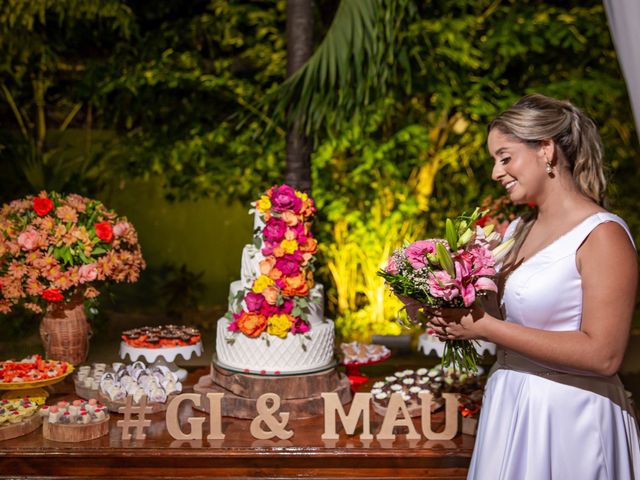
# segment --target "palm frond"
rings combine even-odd
[[[411,15],[415,8],[412,0],[342,0],[326,35],[309,60],[262,102],[273,111],[276,120],[294,123],[307,134],[318,131],[322,128],[336,127],[357,117],[361,109],[377,97],[384,95],[389,82],[395,78],[401,69],[407,69],[409,65],[401,48],[401,28],[407,16]]]

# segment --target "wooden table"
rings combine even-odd
[[[40,430],[19,438],[0,442],[0,477],[54,478],[59,477],[104,478],[180,478],[209,477],[232,478],[270,477],[283,478],[414,478],[465,479],[475,438],[460,434],[450,441],[430,441],[423,436],[421,440],[409,441],[401,431],[394,441],[373,440],[369,442],[360,441],[358,435],[350,436],[342,432],[337,441],[323,441],[324,417],[289,422],[287,428],[294,430],[294,436],[288,440],[255,440],[249,432],[250,421],[224,417],[222,427],[225,439],[221,441],[176,441],[166,432],[165,413],[150,415],[153,424],[145,430],[147,437],[144,441],[123,441],[116,423],[123,416],[112,413],[109,436],[81,443],[56,443],[43,438]],[[48,399],[49,404],[62,399],[75,398],[71,381],[56,386],[56,393]],[[194,411],[188,401],[181,406],[179,415],[183,431],[189,431],[188,417],[205,415]],[[185,385],[193,385],[208,370],[200,369],[190,373]],[[383,419],[372,411],[371,430],[374,436],[379,430]],[[433,417],[434,430],[443,419],[441,414]],[[364,392],[370,388],[370,382],[358,388]],[[419,419],[414,419],[417,431],[421,432]],[[205,421],[205,439],[209,428]]]

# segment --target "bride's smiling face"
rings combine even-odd
[[[522,203],[535,202],[538,196],[542,191],[548,178],[546,170],[546,161],[542,147],[533,147],[501,132],[498,128],[493,128],[489,134],[487,142],[489,151],[494,160],[494,166],[492,172],[492,179],[501,183],[514,203]]]

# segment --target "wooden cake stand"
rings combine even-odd
[[[256,414],[256,399],[266,392],[277,394],[281,400],[280,410],[290,412],[290,419],[301,419],[322,415],[324,411],[324,400],[321,393],[336,392],[342,404],[350,402],[352,398],[350,381],[332,365],[323,370],[312,373],[289,375],[262,375],[233,371],[217,365],[214,357],[209,375],[202,376],[194,387],[194,392],[203,395],[200,410],[208,412],[208,402],[205,397],[207,393],[214,392],[224,393],[222,404],[222,416],[249,419],[253,419]]]

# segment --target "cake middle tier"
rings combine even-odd
[[[269,334],[268,340],[264,337],[252,338],[240,333],[234,334],[228,331],[229,321],[225,318],[220,318],[217,325],[216,350],[217,363],[222,367],[242,372],[269,374],[284,374],[307,373],[328,368],[334,363],[334,349],[335,329],[333,321],[326,319],[322,322],[313,325],[310,331],[305,334],[287,335],[284,339]]]

